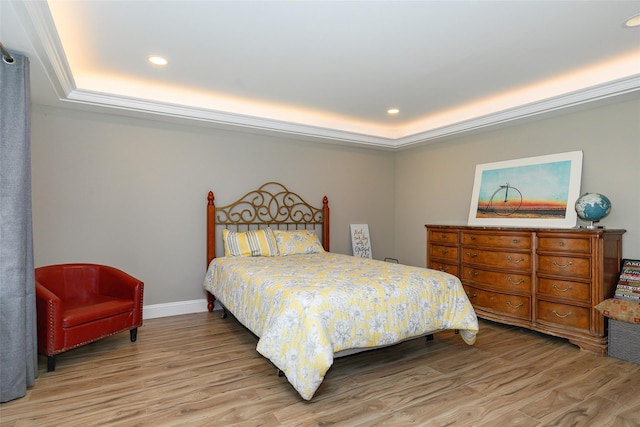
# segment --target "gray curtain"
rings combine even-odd
[[[21,55],[13,54],[13,61],[4,57],[0,58],[0,402],[6,402],[24,396],[28,386],[32,386],[38,373],[34,268],[32,234],[30,148],[30,106],[29,59]]]

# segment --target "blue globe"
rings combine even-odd
[[[612,206],[610,200],[604,195],[597,193],[585,193],[576,200],[575,207],[578,217],[585,221],[593,221],[593,222],[601,220],[609,214]]]

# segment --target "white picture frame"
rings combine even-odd
[[[577,225],[577,214],[575,210],[575,203],[580,194],[583,152],[579,151],[482,164],[476,166],[473,190],[468,220],[468,225],[479,226],[572,228]]]
[[[352,247],[352,252],[353,256],[372,259],[371,241],[370,240],[368,224],[350,224],[350,232]]]

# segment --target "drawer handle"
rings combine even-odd
[[[442,255],[446,255],[449,251],[448,249],[439,249],[439,251]]]
[[[478,256],[478,254],[477,253],[473,253],[473,254],[469,252],[466,253],[468,257],[474,258]]]
[[[512,308],[517,309],[523,306],[523,304],[522,302],[517,305],[513,305],[508,299],[506,302],[506,304]]]
[[[525,258],[523,257],[519,259],[514,259],[510,256],[508,256],[507,259],[510,262],[514,264],[517,264],[521,262],[525,261]]]
[[[559,243],[558,241],[558,245],[561,247],[564,247],[565,246],[565,242],[564,241],[560,241]]]
[[[518,239],[514,239],[513,238],[512,243],[516,244],[520,243],[520,240]]]
[[[469,240],[474,241],[476,240],[475,236],[471,236],[470,235]]]
[[[447,239],[446,238],[446,236],[444,233],[440,235],[440,238],[443,240]]]
[[[572,312],[569,311],[567,314],[563,315],[559,314],[555,309],[552,309],[552,313],[558,317],[561,318],[566,318],[572,315]]]
[[[474,298],[478,296],[476,295],[478,294],[474,293],[473,294],[468,291],[466,292],[467,294],[470,298]]]
[[[562,264],[558,264],[554,259],[552,262],[552,264],[555,266],[562,269],[565,269],[573,265],[571,261],[566,262],[568,263],[563,265]]]
[[[570,285],[563,289],[559,288],[554,282],[552,285],[552,288],[560,292],[566,292],[572,290],[572,286]]]
[[[469,277],[474,277],[478,276],[478,273],[476,272],[474,272],[470,270],[468,270],[467,273]]]
[[[441,266],[440,265],[438,269],[441,271],[446,272],[450,271],[449,270],[449,267]]]
[[[517,285],[521,284],[525,282],[525,279],[521,279],[518,281],[517,282],[512,279],[511,276],[508,276],[506,280],[512,284]]]

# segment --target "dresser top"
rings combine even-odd
[[[622,234],[626,232],[626,230],[622,229],[574,227],[572,228],[555,228],[533,227],[517,227],[495,226],[477,226],[455,225],[427,224],[426,223],[425,228],[453,229],[476,230],[499,231],[514,231],[537,232],[575,233],[598,234],[610,233],[617,234]]]

